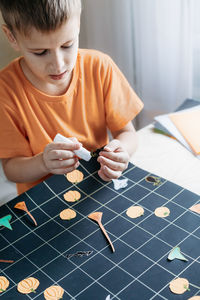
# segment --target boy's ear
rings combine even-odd
[[[7,25],[3,24],[2,26],[2,30],[3,30],[11,46],[14,50],[19,51],[19,49],[17,41],[15,37],[8,27]]]

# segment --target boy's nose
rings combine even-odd
[[[55,75],[57,75],[65,71],[64,67],[65,67],[64,59],[62,55],[63,54],[57,53],[52,57],[52,58],[51,62],[53,71]]]

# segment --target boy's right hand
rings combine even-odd
[[[73,151],[79,149],[82,145],[78,142],[76,138],[70,138],[70,140],[74,143],[57,143],[53,142],[47,145],[44,150],[43,155],[43,159],[45,168],[48,173],[57,174],[65,174],[70,172],[77,168],[79,166],[79,162],[78,158]]]

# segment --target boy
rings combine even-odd
[[[12,62],[0,72],[0,156],[2,160],[4,171],[8,179],[17,183],[18,194],[20,194],[43,180],[50,174],[65,174],[77,168],[79,164],[78,160],[73,151],[80,148],[81,144],[90,151],[106,145],[98,158],[100,165],[99,176],[106,181],[119,177],[126,168],[130,157],[136,146],[135,131],[131,121],[140,111],[143,105],[113,61],[106,55],[97,51],[78,49],[78,43],[80,24],[81,4],[80,0],[0,0],[0,7],[5,23],[2,28],[7,37],[10,44],[15,50],[20,52],[22,56]],[[52,142],[57,132],[72,139],[73,143],[56,143]],[[107,128],[112,132],[113,140],[109,142],[107,132]]]

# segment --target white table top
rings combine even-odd
[[[198,159],[190,152],[177,141],[164,135],[157,133],[153,132],[153,125],[150,125],[142,129],[137,132],[138,140],[138,147],[131,159],[131,162],[139,167],[166,179],[175,183],[191,191],[200,195],[200,160]]]

